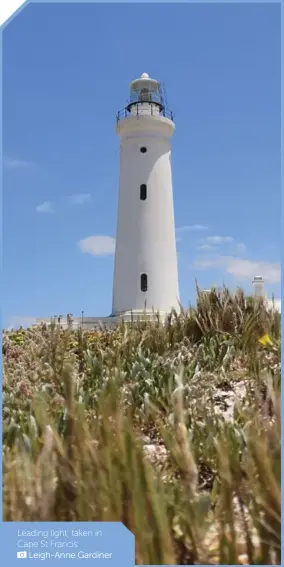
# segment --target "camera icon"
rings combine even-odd
[[[27,551],[19,551],[21,552],[17,552],[17,558],[27,558]]]

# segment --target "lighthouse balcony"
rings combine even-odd
[[[160,102],[132,102],[128,104],[125,108],[117,113],[117,122],[121,121],[120,120],[135,116],[138,118],[141,116],[162,116],[169,119],[173,121],[173,113],[165,108]]]

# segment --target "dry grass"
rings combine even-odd
[[[159,320],[121,327],[113,331],[88,332],[65,330],[56,325],[3,333],[3,508],[5,521],[121,521],[136,535],[136,562],[141,565],[200,564],[280,564],[281,499],[280,482],[280,316],[244,295],[240,289],[233,297],[225,288],[220,294],[213,290],[209,296],[199,295],[197,307],[179,315],[172,313],[164,326]],[[272,343],[264,346],[257,340],[267,332]],[[237,401],[232,409],[228,396],[237,394]]]

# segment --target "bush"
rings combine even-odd
[[[234,296],[225,289],[206,295],[199,293],[196,309],[170,314],[164,325],[158,320],[122,325],[115,330],[87,331],[62,330],[57,324],[3,333],[3,499],[4,521],[122,521],[136,536],[136,564],[280,564],[280,500],[280,315],[245,296],[240,289]],[[266,333],[270,338],[264,346],[258,341]]]

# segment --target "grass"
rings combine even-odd
[[[198,294],[197,306],[180,314],[172,313],[163,325],[157,316],[155,321],[121,326],[115,330],[83,331],[62,330],[59,325],[42,325],[32,329],[3,332],[3,513],[5,521],[122,521],[136,536],[136,563],[141,565],[200,564],[280,564],[281,531],[280,446],[280,314],[266,308],[263,302],[247,298],[240,289],[232,296],[225,287],[220,293],[213,289],[209,295]],[[260,344],[259,338],[266,334],[272,339],[266,345]],[[237,402],[232,406],[230,400],[235,391]]]

